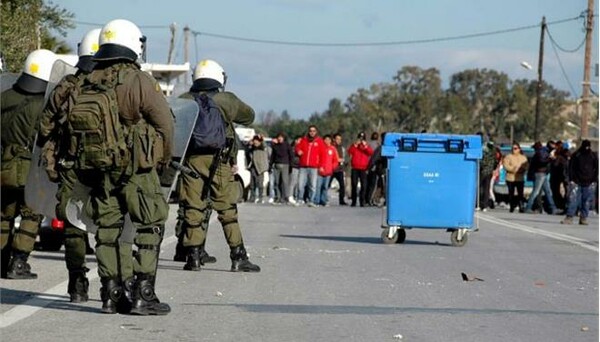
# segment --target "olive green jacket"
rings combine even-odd
[[[18,145],[29,150],[31,152],[38,128],[44,100],[44,94],[25,94],[12,88],[5,91],[1,94],[1,144],[3,148],[13,145]]]

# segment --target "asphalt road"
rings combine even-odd
[[[38,280],[1,280],[0,335],[3,341],[391,341],[599,341],[598,320],[598,216],[591,217],[589,226],[559,225],[560,216],[509,213],[501,209],[477,214],[476,223],[480,231],[471,233],[465,247],[452,247],[446,230],[408,229],[405,244],[383,245],[380,238],[381,210],[376,208],[325,207],[321,208],[244,204],[240,207],[240,221],[251,260],[261,266],[263,272],[256,274],[231,273],[228,249],[219,224],[213,218],[206,249],[218,258],[218,263],[205,266],[201,272],[182,271],[183,263],[172,262],[175,240],[170,229],[161,251],[157,287],[158,298],[172,306],[169,316],[151,317],[101,314],[95,258],[89,255],[91,301],[84,304],[70,304],[66,293],[67,277],[62,252],[34,252],[30,260],[33,270],[39,274]],[[171,227],[176,213],[173,206],[170,223]],[[461,273],[465,273],[471,281],[464,281]]]

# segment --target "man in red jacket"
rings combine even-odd
[[[365,198],[367,183],[367,170],[370,157],[373,153],[373,149],[368,144],[365,138],[366,136],[364,132],[360,132],[357,139],[348,149],[348,153],[351,157],[351,206],[356,207],[358,182],[360,179],[360,185],[359,202],[361,207],[365,207]]]
[[[295,145],[295,152],[299,157],[299,164],[298,199],[299,199],[298,204],[302,204],[304,200],[305,189],[308,184],[308,195],[306,202],[309,206],[314,207],[314,196],[317,184],[318,170],[321,164],[322,149],[324,148],[324,142],[318,135],[318,128],[314,125],[310,125],[307,134]]]
[[[314,203],[317,205],[328,206],[328,191],[331,177],[334,171],[337,167],[339,163],[339,159],[336,147],[332,145],[332,139],[330,135],[324,135],[323,140],[325,145],[322,150],[321,165],[318,170],[318,178],[316,194],[314,197]]]

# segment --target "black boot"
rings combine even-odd
[[[170,306],[165,303],[161,303],[154,292],[154,276],[145,274],[138,275],[133,288],[133,300],[131,314],[138,315],[167,315],[171,310]]]
[[[5,248],[1,250],[0,261],[0,277],[3,278],[7,278],[8,268],[9,262],[11,258],[11,253],[10,248],[11,247],[7,246]]]
[[[82,303],[88,301],[88,294],[89,282],[85,274],[89,269],[85,268],[83,269],[69,272],[68,292],[70,296],[70,302],[77,303]]]
[[[205,251],[204,246],[205,245],[201,245],[200,248],[200,256],[201,264],[203,265],[209,263],[216,263],[217,259],[213,256],[209,255],[208,252]]]
[[[178,241],[176,247],[175,254],[173,258],[173,261],[180,262],[186,262],[187,258],[186,249],[183,245],[183,238],[182,240],[183,233],[178,239]]]
[[[129,314],[132,307],[134,278],[130,277],[122,281],[123,294],[119,300],[117,304],[117,311],[121,314]]]
[[[103,303],[101,311],[108,314],[114,314],[118,312],[118,306],[119,302],[124,295],[123,289],[118,279],[112,278],[101,278],[101,282],[102,286],[100,289],[100,296]]]
[[[10,279],[37,279],[37,274],[31,272],[31,266],[27,262],[28,257],[29,253],[14,250],[11,258],[8,265],[7,278]]]
[[[232,261],[231,272],[260,272],[260,267],[250,262],[243,244],[236,247],[231,248],[230,257]]]
[[[188,247],[187,259],[186,264],[185,264],[183,269],[185,270],[194,271],[200,271],[203,264],[200,257],[200,247],[198,246],[191,246],[193,247]]]

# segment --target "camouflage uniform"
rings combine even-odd
[[[67,162],[65,153],[68,143],[67,127],[61,123],[66,119],[66,105],[71,90],[79,80],[91,71],[92,64],[89,70],[79,69],[75,75],[66,76],[53,90],[49,97],[48,102],[42,114],[39,133],[40,143],[44,143],[44,149],[49,149],[54,156],[49,162],[51,170],[50,179],[59,183],[59,187],[56,194],[57,202],[55,214],[58,219],[64,222],[65,263],[69,273],[68,293],[72,302],[85,302],[88,298],[89,281],[85,275],[89,270],[86,266],[85,257],[88,249],[87,232],[76,227],[67,220],[66,208],[74,187],[78,181],[72,162]],[[123,244],[120,249],[125,253],[131,254],[131,244]],[[133,276],[132,271],[122,270],[123,280]],[[80,61],[90,60],[91,56],[80,57]]]
[[[30,272],[30,266],[26,261],[33,248],[42,218],[42,216],[33,212],[25,203],[24,197],[25,183],[31,161],[31,155],[44,100],[44,94],[29,94],[15,86],[1,93],[1,111],[2,115],[1,128],[2,163],[1,206],[2,210],[1,215],[0,236],[2,251],[2,276],[12,278],[37,278],[36,274]],[[20,215],[21,219],[18,231],[14,231],[15,218]],[[9,257],[12,248],[12,258]],[[5,264],[10,260],[10,265]],[[10,244],[10,248],[6,247]]]
[[[157,82],[134,63],[114,63],[106,62],[97,66],[88,77],[93,82],[118,77],[116,91],[121,123],[131,132],[139,125],[152,125],[162,138],[163,159],[154,168],[140,170],[134,160],[130,161],[129,166],[124,170],[119,169],[109,172],[75,170],[80,181],[93,189],[90,193],[91,198],[92,218],[98,227],[96,235],[96,254],[98,262],[98,272],[103,286],[101,292],[103,303],[103,312],[114,313],[113,305],[123,299],[123,292],[127,290],[130,282],[121,282],[135,274],[136,282],[154,285],[159,251],[164,231],[164,224],[168,216],[169,207],[162,193],[157,168],[164,169],[171,158],[171,153],[173,134],[173,116]],[[134,259],[131,255],[131,250],[118,241],[124,229],[125,213],[128,213],[135,230],[134,244],[138,247]],[[158,301],[152,289],[152,301]]]
[[[190,253],[202,253],[206,237],[206,226],[202,226],[206,216],[210,214],[209,200],[212,204],[212,209],[217,211],[219,220],[223,228],[224,234],[231,251],[232,271],[246,270],[239,268],[240,263],[248,263],[238,219],[237,201],[239,197],[239,187],[236,182],[230,163],[230,154],[223,157],[209,186],[209,199],[201,199],[201,193],[205,183],[209,177],[209,170],[214,160],[214,151],[187,151],[185,165],[200,175],[199,180],[183,173],[181,177],[179,192],[181,205],[183,206],[184,230],[183,246],[187,248]],[[235,132],[231,122],[243,125],[249,125],[253,122],[255,114],[254,110],[230,92],[215,92],[212,96],[213,101],[220,109],[228,122],[226,132],[229,141],[235,141]],[[189,254],[185,269],[199,270],[199,265],[191,266]],[[237,149],[233,145],[229,153],[235,153]],[[188,93],[184,97],[193,98],[194,93]],[[251,265],[255,267],[254,271],[260,270],[257,266]]]

